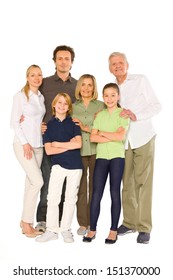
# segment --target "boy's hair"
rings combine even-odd
[[[67,112],[67,115],[71,115],[72,111],[72,104],[71,97],[66,93],[58,93],[55,97],[52,102],[52,115],[56,115],[55,106],[58,100],[61,96],[63,96],[67,103],[69,108]]]

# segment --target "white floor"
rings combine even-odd
[[[164,114],[164,109],[161,117],[160,115],[157,125],[158,136],[156,140],[155,168],[154,175],[153,202],[153,227],[150,244],[146,245],[136,243],[137,233],[127,235],[119,238],[116,244],[112,245],[105,245],[104,240],[109,232],[110,222],[110,200],[108,186],[107,184],[102,202],[96,239],[90,244],[83,243],[81,237],[76,234],[78,227],[75,215],[72,226],[72,230],[76,241],[72,244],[65,244],[61,237],[57,240],[43,244],[37,243],[34,239],[30,239],[21,234],[21,230],[19,226],[22,205],[24,178],[24,174],[13,153],[12,146],[13,133],[9,128],[7,121],[1,129],[1,134],[9,137],[1,137],[2,142],[1,147],[1,163],[0,220],[0,273],[1,279],[9,280],[18,279],[12,272],[19,267],[26,269],[36,268],[45,269],[51,269],[55,268],[60,269],[59,273],[64,269],[69,267],[75,269],[97,269],[97,275],[91,276],[88,275],[78,276],[77,279],[123,279],[149,279],[161,279],[167,280],[172,279],[172,253],[173,249],[172,236],[173,229],[172,222],[172,215],[173,211],[172,207],[173,195],[172,172],[172,152],[168,126],[163,130],[165,126]],[[140,273],[140,267],[159,267],[161,271],[160,275],[127,275],[108,275],[108,272],[116,274],[116,273],[125,272],[125,267],[139,267],[138,273]],[[32,279],[49,279],[42,276],[32,276]],[[54,280],[58,276],[53,277],[50,274],[49,278]],[[20,275],[20,279],[31,279]],[[167,111],[165,108],[165,119]],[[120,267],[118,271],[116,267]],[[133,273],[131,268],[130,273]],[[84,270],[83,273],[88,273]],[[69,275],[69,278],[73,276]],[[120,222],[122,221],[122,216]]]
[[[86,271],[86,269],[97,269],[97,275],[92,276],[86,275],[76,277],[79,279],[111,279],[118,277],[117,279],[148,279],[148,277],[153,277],[150,279],[170,279],[172,260],[172,237],[171,228],[172,214],[170,219],[172,200],[171,196],[168,196],[166,190],[167,185],[162,186],[162,177],[155,177],[153,200],[153,227],[150,244],[146,245],[136,243],[137,233],[133,233],[119,238],[115,245],[105,245],[104,241],[109,231],[110,221],[110,209],[108,185],[106,187],[105,193],[102,202],[100,215],[96,239],[89,244],[82,242],[82,237],[77,235],[78,226],[75,214],[72,229],[75,239],[74,244],[65,244],[61,236],[56,240],[41,244],[21,234],[21,230],[19,225],[22,203],[22,199],[23,191],[22,187],[23,183],[23,174],[15,161],[11,161],[11,167],[12,173],[9,179],[10,184],[4,184],[3,189],[3,195],[1,198],[1,220],[0,243],[0,262],[2,279],[15,279],[14,270],[19,268],[24,269],[35,269],[50,269],[49,272],[55,267],[61,273],[63,269],[84,269],[83,274],[95,273],[95,270],[90,270]],[[152,267],[159,267],[161,275],[136,275],[136,272],[132,275],[128,275],[128,278],[122,278],[122,276],[108,275],[108,273],[116,274],[117,273],[128,273],[126,267],[138,267],[138,274],[141,270],[140,267],[151,267],[150,271],[152,272]],[[35,279],[49,279],[48,276],[37,278],[39,276],[31,276]],[[16,279],[26,279],[26,276],[22,276]],[[157,173],[159,173],[159,164],[157,164]],[[50,276],[51,279],[57,279]],[[133,269],[130,268],[131,274]],[[158,268],[155,272],[158,273]],[[65,277],[71,277],[71,275]]]

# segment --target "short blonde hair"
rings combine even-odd
[[[68,107],[67,115],[71,115],[72,111],[72,104],[71,97],[66,93],[58,93],[53,100],[51,106],[52,104],[52,115],[55,115],[56,114],[55,110],[55,106],[58,100],[61,96],[64,97],[64,98],[67,103],[69,108]]]
[[[93,92],[92,99],[95,100],[98,98],[98,93],[96,80],[94,76],[90,74],[84,74],[78,79],[75,92],[75,96],[76,100],[80,100],[81,99],[81,95],[80,92],[82,84],[84,79],[89,78],[92,80],[93,84],[93,89],[94,87]]]

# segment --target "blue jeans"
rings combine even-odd
[[[123,174],[124,168],[124,162],[125,162],[124,158],[115,158],[110,160],[102,159],[97,159],[96,162],[94,171],[93,186],[93,193],[91,202],[90,213],[90,228],[92,231],[96,231],[97,223],[100,212],[100,204],[103,194],[107,179],[107,178],[109,174],[110,182],[111,207],[111,225],[110,230],[112,230],[116,231],[117,229],[120,215],[121,207],[121,201],[120,192],[121,182]]]
[[[37,222],[44,221],[46,222],[47,208],[47,199],[49,182],[52,165],[51,160],[51,156],[46,154],[45,150],[44,150],[42,163],[41,165],[41,169],[44,183],[41,189],[40,194],[40,199],[39,203],[37,207],[37,211],[36,216]],[[62,194],[61,198],[61,202],[59,205],[59,220],[61,220],[62,215],[64,198],[65,194],[65,190],[66,180],[64,182]]]

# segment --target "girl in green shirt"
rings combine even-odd
[[[117,238],[117,230],[121,207],[120,189],[122,177],[123,176],[125,152],[124,146],[124,142],[129,123],[129,119],[120,117],[120,113],[122,110],[118,103],[120,97],[118,85],[114,83],[109,83],[104,86],[103,91],[103,96],[104,102],[107,108],[100,112],[96,117],[94,121],[93,127],[90,138],[91,142],[97,143],[96,161],[95,166],[93,178],[93,193],[91,202],[90,213],[90,230],[87,235],[83,237],[83,242],[90,242],[94,239],[96,235],[96,231],[97,223],[100,212],[100,205],[106,183],[108,175],[110,179],[111,211],[111,225],[110,230],[108,236],[105,240],[105,243],[112,244],[116,242]]]

